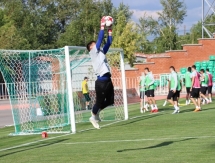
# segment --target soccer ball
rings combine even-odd
[[[106,16],[105,20],[106,18],[106,26],[109,27],[113,24],[114,20],[111,16]]]

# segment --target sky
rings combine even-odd
[[[138,22],[138,19],[145,13],[154,17],[155,18],[157,18],[157,12],[162,10],[162,7],[160,3],[160,0],[112,0],[113,5],[116,7],[122,2],[130,7],[130,10],[133,11],[132,21]],[[179,29],[178,28],[180,34],[184,33],[184,26],[186,26],[186,32],[190,32],[189,31],[193,24],[196,24],[200,19],[201,21],[202,13],[202,0],[184,0],[185,4],[187,8],[187,15],[184,20],[183,24],[178,27]]]

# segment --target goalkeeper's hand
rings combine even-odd
[[[112,25],[108,27],[108,35],[111,36],[112,34]]]
[[[103,30],[105,26],[106,22],[106,16],[103,16],[100,22],[101,28]]]

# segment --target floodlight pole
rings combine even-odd
[[[213,38],[213,34],[215,31],[213,31],[213,32],[209,30],[210,29],[206,27],[211,26],[215,26],[215,22],[211,23],[208,23],[206,22],[207,18],[208,14],[209,16],[209,12],[213,12],[211,13],[215,14],[215,8],[214,10],[215,4],[215,0],[213,0],[212,4],[211,2],[208,1],[210,0],[202,0],[202,38],[204,38],[204,32],[206,32],[209,38]],[[206,10],[206,5],[205,5],[206,3],[208,7]]]

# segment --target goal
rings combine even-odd
[[[75,133],[77,129],[77,123],[81,123],[88,122],[91,110],[86,110],[85,103],[81,90],[81,83],[84,79],[85,76],[89,78],[88,86],[89,86],[91,100],[91,107],[95,101],[95,83],[96,77],[93,72],[91,60],[85,47],[67,46],[63,48],[48,50],[0,50],[0,71],[2,72],[7,88],[9,94],[15,130],[14,135],[38,134],[44,131],[51,133],[66,133],[70,132]],[[110,49],[107,55],[107,57],[111,67],[112,80],[114,85],[115,97],[115,101],[114,105],[109,107],[101,112],[101,120],[106,121],[124,120],[128,119],[128,113],[126,89],[124,64],[123,59],[123,51],[120,49]]]

